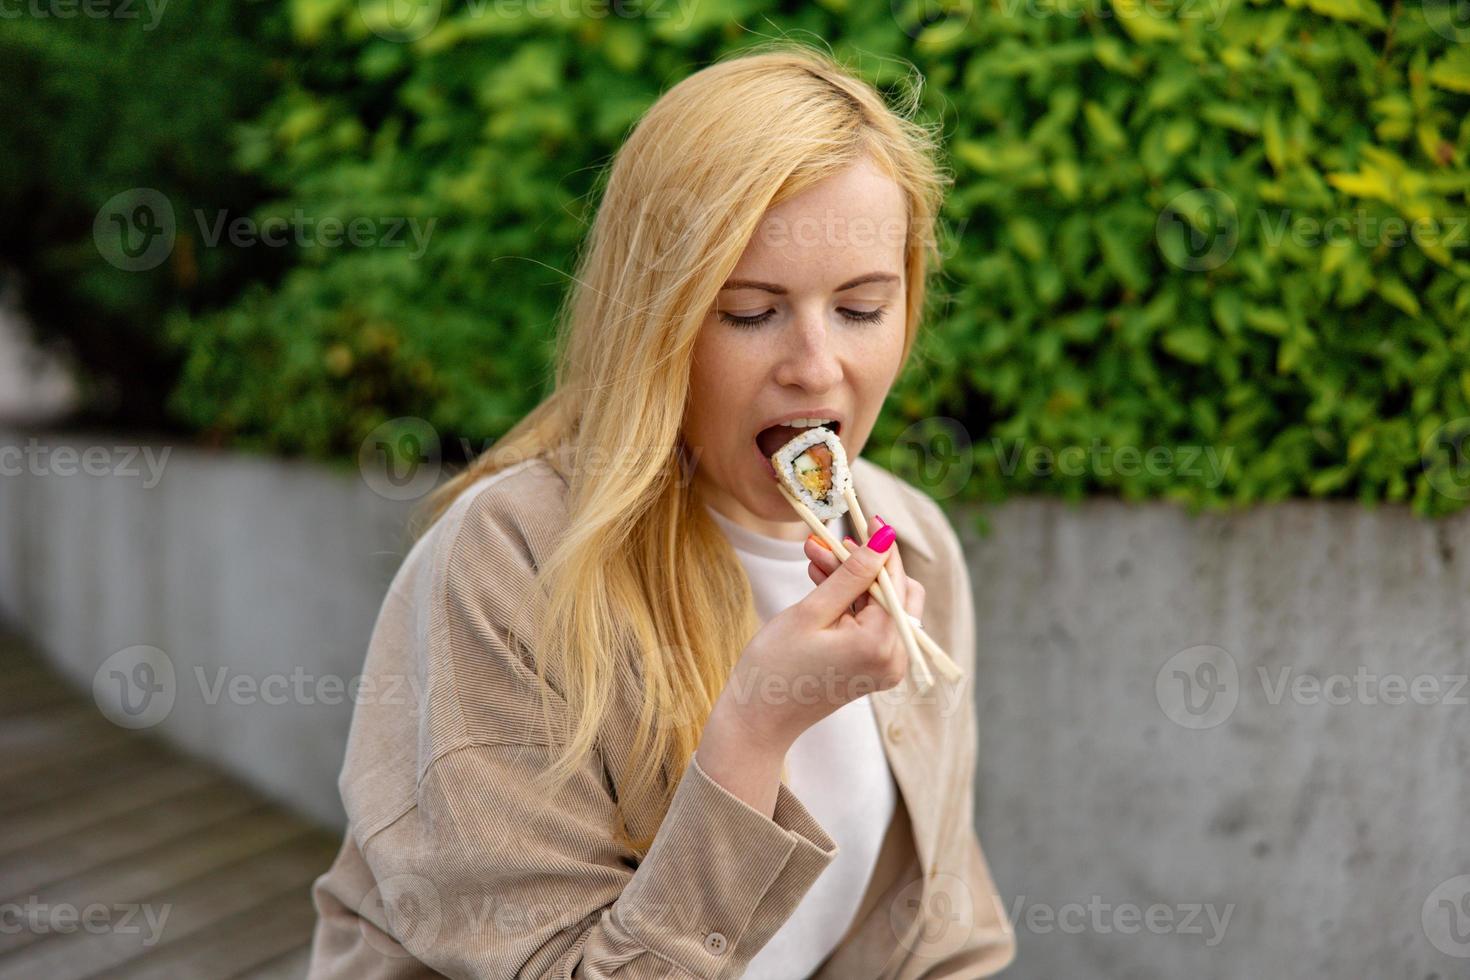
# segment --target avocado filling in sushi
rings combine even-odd
[[[833,485],[833,455],[829,447],[823,443],[818,443],[794,459],[793,466],[796,477],[811,493],[824,499],[828,497]]]

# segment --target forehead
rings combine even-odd
[[[733,277],[746,277],[786,283],[798,278],[830,286],[851,275],[880,271],[904,274],[904,248],[907,235],[906,204],[900,187],[866,158],[843,171],[822,180],[767,211],[737,265]]]

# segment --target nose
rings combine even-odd
[[[783,386],[796,387],[812,392],[822,392],[837,386],[843,377],[843,369],[830,332],[820,311],[807,310],[800,313],[792,319],[783,332],[781,354],[775,373],[775,380]]]

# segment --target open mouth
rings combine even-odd
[[[770,458],[784,445],[792,439],[811,428],[810,426],[795,426],[779,424],[762,429],[757,435],[755,441],[761,456],[769,463]],[[841,421],[825,422],[823,427],[828,428],[840,437]]]

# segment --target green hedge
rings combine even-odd
[[[926,76],[925,112],[943,120],[956,184],[947,208],[946,271],[919,358],[897,385],[868,453],[943,499],[997,499],[1016,492],[1164,497],[1200,507],[1311,495],[1409,501],[1424,515],[1456,510],[1470,493],[1470,298],[1470,29],[1447,0],[1380,7],[1368,0],[1287,2],[995,0],[992,4],[687,2],[605,4],[559,0],[420,6],[420,21],[394,21],[388,0],[295,0],[289,8],[293,43],[272,101],[234,137],[234,166],[276,193],[253,218],[359,221],[369,232],[360,247],[292,246],[289,271],[213,313],[175,311],[168,332],[185,360],[171,403],[180,418],[224,442],[333,457],[353,456],[365,433],[394,416],[424,416],[447,438],[479,445],[497,436],[542,395],[552,318],[596,198],[598,170],[657,93],[721,53],[780,34],[820,40],[884,89],[903,84],[908,60]],[[422,250],[377,241],[395,221],[414,217],[426,234]],[[1429,230],[1396,242],[1384,221],[1397,218]]]
[[[258,180],[234,165],[231,141],[234,125],[259,113],[278,90],[278,56],[287,55],[290,36],[285,12],[265,4],[220,4],[194,0],[110,3],[44,2],[8,3],[0,32],[0,214],[0,264],[19,273],[28,311],[42,341],[60,348],[80,367],[91,417],[130,427],[166,427],[165,400],[177,381],[181,353],[163,334],[164,310],[200,311],[232,302],[245,281],[268,281],[288,264],[279,256],[198,247],[189,220],[180,220],[173,249],[147,272],[130,271],[106,260],[93,229],[99,215],[133,192],[156,192],[181,217],[195,210],[247,212],[266,198]]]

